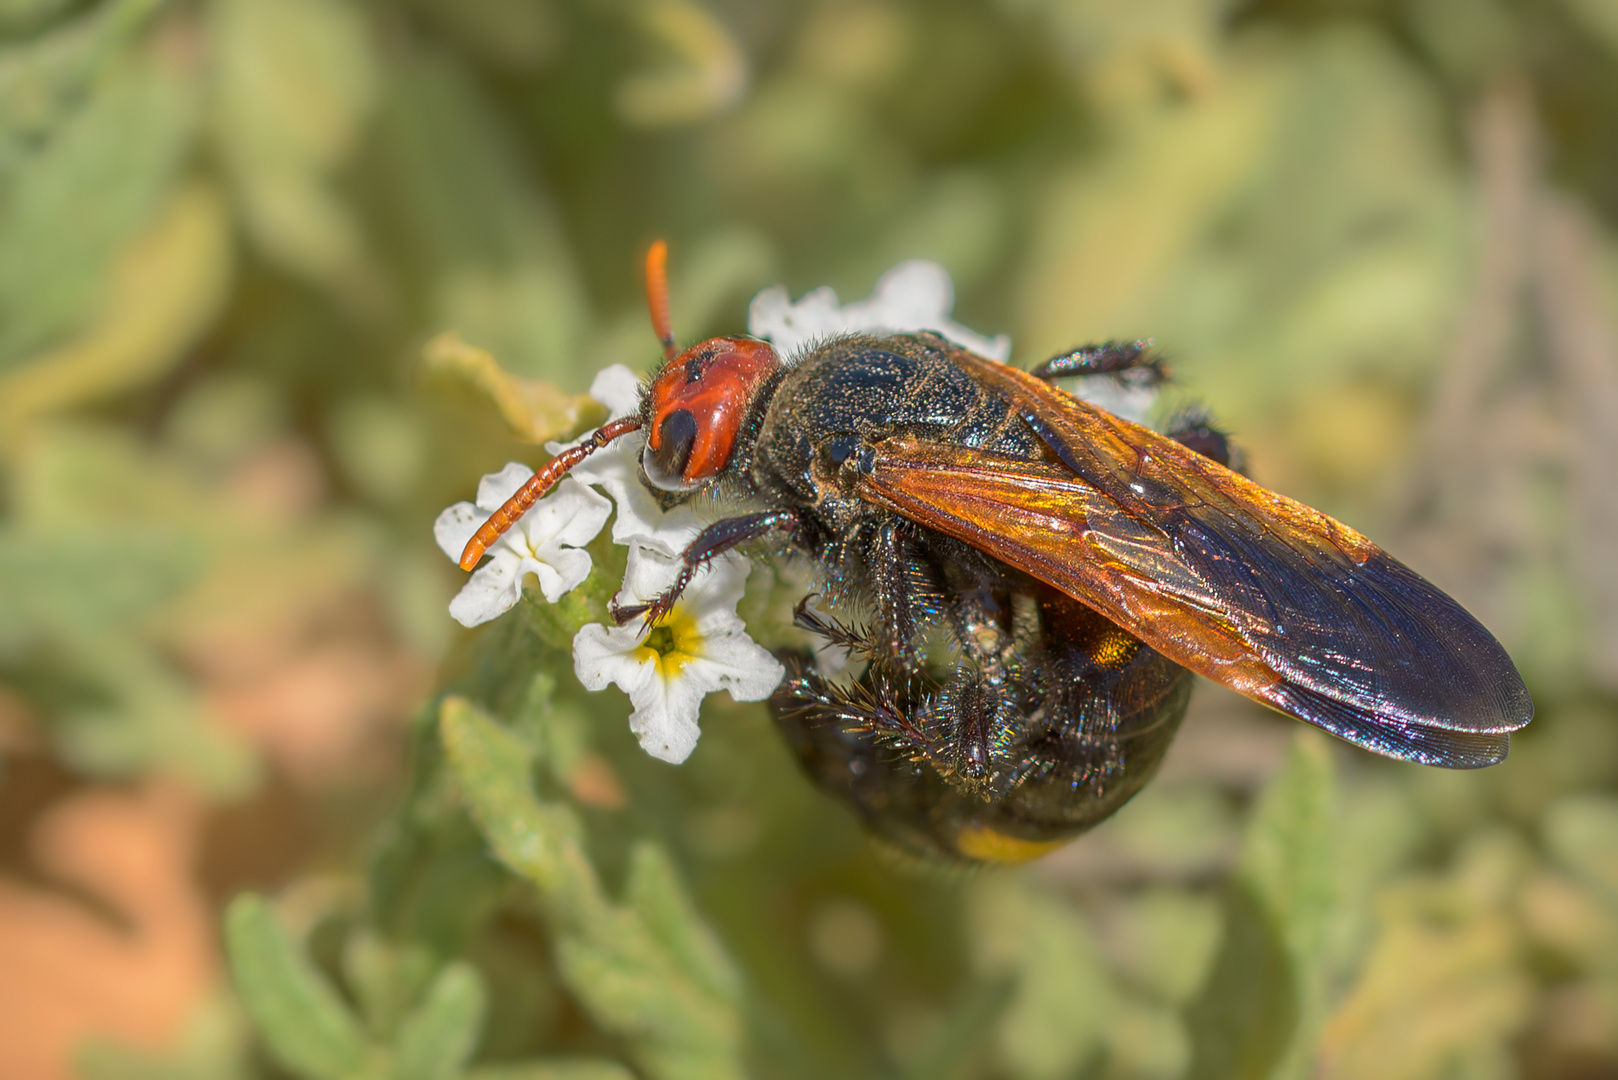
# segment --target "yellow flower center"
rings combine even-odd
[[[648,632],[640,647],[641,659],[652,659],[657,662],[660,676],[666,681],[677,678],[686,664],[701,655],[704,638],[697,629],[696,622],[676,606],[669,617]]]

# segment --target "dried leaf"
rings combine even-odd
[[[424,348],[419,371],[425,387],[436,392],[467,397],[498,414],[512,434],[524,442],[539,444],[553,440],[565,440],[608,419],[605,407],[587,394],[570,395],[551,383],[508,374],[488,351],[464,343],[456,333],[448,332],[431,339]]]

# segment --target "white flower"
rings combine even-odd
[[[931,330],[980,355],[1004,362],[1010,355],[1010,340],[1004,335],[988,339],[949,319],[955,298],[949,274],[936,263],[916,259],[896,265],[880,279],[871,298],[841,306],[834,291],[827,286],[814,290],[793,304],[785,286],[773,286],[757,294],[750,305],[748,329],[753,336],[769,340],[783,356],[789,358],[805,345],[841,334],[870,331],[907,332]]]
[[[645,438],[637,434],[620,437],[573,468],[569,475],[582,483],[604,487],[618,507],[612,528],[613,543],[626,546],[636,542],[670,556],[682,552],[703,526],[689,505],[679,505],[666,512],[641,480],[638,465]],[[640,406],[640,379],[624,365],[614,365],[597,374],[589,393],[608,407],[612,418],[635,414]],[[554,455],[580,444],[582,439],[567,443],[546,443],[546,450]]]
[[[522,579],[531,572],[537,576],[543,596],[552,603],[582,582],[592,570],[591,558],[582,548],[598,535],[611,513],[610,501],[569,477],[536,504],[489,548],[490,561],[475,572],[450,605],[450,615],[468,628],[493,619],[512,607],[520,597]],[[439,546],[453,560],[458,561],[466,544],[482,523],[531,477],[534,471],[518,463],[509,463],[501,472],[483,477],[474,503],[460,502],[446,509],[435,522],[434,534]]]
[[[625,365],[619,364],[607,367],[596,374],[588,394],[606,406],[609,411],[609,418],[614,419],[638,413],[640,405],[640,378]]]
[[[629,694],[634,707],[629,723],[647,753],[671,763],[682,763],[695,747],[700,732],[696,721],[704,696],[723,688],[738,702],[767,699],[784,676],[783,666],[766,650],[751,640],[735,610],[750,570],[747,561],[730,554],[717,559],[693,581],[665,619],[648,633],[638,620],[620,628],[589,624],[576,635],[573,648],[576,674],[587,690],[602,690],[610,681]],[[674,580],[679,563],[632,543],[620,603],[647,602],[661,594]]]
[[[1079,376],[1076,384],[1064,384],[1083,400],[1114,415],[1147,426],[1152,408],[1159,395],[1158,387],[1138,382],[1121,380],[1110,375]]]
[[[770,341],[787,359],[803,347],[844,334],[860,332],[911,332],[929,329],[982,356],[1003,362],[1009,359],[1012,344],[1005,334],[989,339],[948,318],[954,303],[953,285],[946,271],[936,263],[916,259],[895,266],[880,279],[871,298],[842,306],[830,287],[815,289],[793,304],[784,285],[771,286],[754,296],[749,313],[749,333]],[[1114,414],[1144,424],[1158,394],[1157,387],[1106,376],[1079,377],[1065,385],[1083,399]]]

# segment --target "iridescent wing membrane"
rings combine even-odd
[[[1503,760],[1511,732],[1531,721],[1532,703],[1516,669],[1499,643],[1455,601],[1341,522],[1259,486],[1163,435],[1108,414],[1015,368],[958,352],[956,361],[1009,400],[1049,447],[1054,459],[1044,464],[901,435],[876,444],[875,469],[860,481],[862,497],[966,542],[1086,603],[1180,665],[1379,754],[1433,765],[1471,769]]]

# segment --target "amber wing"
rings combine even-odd
[[[1509,734],[1532,719],[1532,703],[1516,669],[1499,643],[1455,601],[1341,522],[1263,488],[1152,430],[1117,418],[1016,369],[962,353],[956,360],[1011,401],[1052,452],[1048,463],[995,456],[969,447],[897,437],[878,443],[875,470],[861,480],[861,496],[971,545],[1074,596],[1186,668],[1377,753],[1428,764],[1461,768],[1481,767],[1505,758]]]

